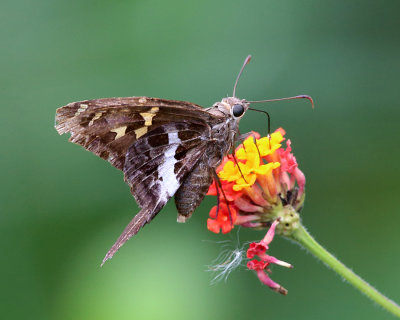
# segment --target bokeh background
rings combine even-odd
[[[288,296],[283,297],[262,286],[254,274],[242,268],[233,272],[226,283],[210,285],[211,273],[204,271],[221,250],[220,240],[232,239],[232,249],[238,246],[236,233],[226,236],[212,234],[205,228],[208,211],[215,203],[215,198],[206,199],[187,224],[177,224],[175,207],[171,202],[155,220],[122,248],[111,262],[100,268],[103,256],[138,209],[120,173],[104,161],[59,136],[53,128],[55,109],[72,101],[104,97],[142,95],[190,101],[207,107],[231,93],[235,77],[245,56],[252,53],[253,59],[241,79],[237,93],[239,97],[249,99],[275,98],[305,93],[312,95],[316,103],[314,111],[306,101],[282,102],[258,106],[271,112],[273,128],[284,127],[292,141],[298,161],[307,178],[307,201],[302,215],[304,224],[317,239],[346,264],[394,300],[400,301],[399,252],[399,200],[400,38],[399,1],[310,1],[286,0],[214,1],[162,1],[3,0],[0,5],[1,63],[0,85],[1,103],[1,143],[0,238],[1,254],[0,317],[4,319],[246,319],[394,319],[372,303],[297,245],[279,238],[271,245],[270,253],[295,265],[292,271],[273,266],[272,278],[290,290]],[[266,119],[248,111],[241,124],[241,132],[255,130],[266,134]],[[242,229],[239,234],[241,243],[262,238],[263,232]]]

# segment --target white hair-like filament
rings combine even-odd
[[[243,261],[246,256],[246,252],[243,248],[248,243],[246,243],[239,247],[239,232],[240,228],[238,228],[237,233],[237,237],[236,241],[232,240],[228,240],[217,242],[215,242],[219,244],[223,244],[221,248],[222,250],[216,259],[213,260],[211,265],[206,266],[208,271],[213,273],[213,277],[209,284],[213,285],[221,281],[226,282],[231,272],[237,268],[243,265]]]

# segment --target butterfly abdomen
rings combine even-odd
[[[176,207],[178,211],[178,222],[186,222],[190,217],[195,210],[200,204],[207,192],[212,182],[212,168],[209,167],[207,163],[207,159],[203,156],[198,163],[194,168],[189,174],[175,194],[175,201]]]

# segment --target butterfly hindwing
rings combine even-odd
[[[183,122],[176,122],[160,126],[148,133],[130,147],[127,153],[124,169],[125,179],[131,188],[131,191],[140,207],[145,207],[149,204],[155,203],[161,195],[164,200],[171,197],[176,191],[189,171],[194,167],[202,154],[204,153],[206,145],[210,137],[209,126]]]
[[[144,225],[152,220],[181,186],[187,176],[197,164],[204,153],[209,139],[209,127],[202,125],[198,125],[182,122],[175,122],[158,127],[137,140],[128,150],[124,167],[125,180],[131,187],[131,191],[142,210],[135,216],[109,251],[103,261],[110,259],[113,255],[127,240],[138,232]]]

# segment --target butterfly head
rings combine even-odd
[[[214,108],[224,115],[224,116],[228,118],[228,117],[234,120],[239,120],[245,113],[248,110],[249,104],[246,100],[237,98],[238,97],[226,97],[228,98],[224,98],[219,102],[215,103],[213,107]]]

